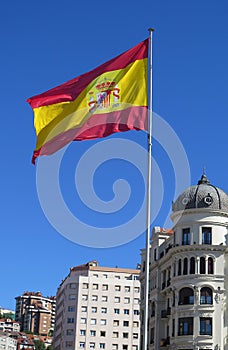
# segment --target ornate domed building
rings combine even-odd
[[[150,350],[167,349],[191,350],[196,349],[201,350],[228,349],[228,308],[226,302],[226,298],[228,287],[228,252],[227,248],[228,242],[228,196],[224,191],[210,183],[204,173],[197,185],[187,188],[172,205],[172,213],[173,229],[153,228],[150,251],[149,307],[149,322],[148,337]],[[145,280],[145,250],[142,250],[142,268],[141,273],[142,297]],[[141,308],[142,324],[143,320],[144,304],[142,299]]]

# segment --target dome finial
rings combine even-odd
[[[198,185],[203,184],[210,184],[210,182],[207,177],[206,174],[206,168],[204,165],[203,169],[203,173],[200,180],[198,181]]]

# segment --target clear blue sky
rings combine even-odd
[[[131,242],[114,248],[102,249],[84,247],[68,241],[52,227],[44,215],[39,202],[36,189],[36,168],[30,164],[35,141],[32,110],[25,101],[29,97],[49,89],[93,68],[137,44],[148,36],[147,29],[152,26],[156,29],[154,36],[154,101],[153,108],[175,131],[183,145],[189,160],[192,185],[198,180],[204,167],[211,182],[228,192],[227,173],[227,148],[228,144],[227,129],[228,102],[227,95],[228,73],[228,29],[227,25],[228,5],[226,1],[166,1],[126,0],[122,2],[62,1],[56,0],[33,2],[25,0],[3,2],[0,15],[1,43],[1,189],[1,273],[0,306],[14,308],[14,297],[28,290],[40,291],[45,295],[53,295],[62,279],[67,275],[70,267],[95,259],[103,266],[135,267],[140,260],[140,249],[144,247],[145,236],[141,235]],[[67,151],[61,186],[69,206],[85,220],[91,220],[94,225],[108,225],[109,220],[120,222],[136,209],[141,199],[142,180],[137,180],[137,171],[128,167],[126,162],[116,160],[99,168],[94,179],[95,187],[103,200],[110,200],[112,196],[112,183],[118,177],[127,179],[133,186],[128,209],[112,220],[111,215],[95,215],[79,204],[74,186],[74,169],[77,162],[86,150],[97,142],[75,143]],[[175,176],[168,155],[155,139],[153,154],[161,172],[164,185],[164,196],[161,210],[155,220],[154,225],[163,225],[174,194]],[[123,135],[128,139],[145,146],[145,135],[139,132]]]

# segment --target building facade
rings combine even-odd
[[[139,312],[140,286],[139,277],[140,269],[132,269],[99,267],[97,261],[93,261],[83,265],[71,268],[69,274],[62,282],[57,292],[56,319],[53,342],[53,350],[103,349],[110,350],[138,350],[140,337]]]
[[[149,306],[148,349],[153,350],[164,349],[191,350],[195,349],[220,350],[228,350],[228,310],[226,300],[227,296],[228,284],[228,196],[224,191],[210,184],[205,173],[196,186],[192,186],[184,191],[173,204],[171,217],[175,226],[170,230],[166,230],[159,227],[153,229],[150,251]],[[145,250],[142,250],[142,266],[140,275],[142,292],[141,312],[143,321],[145,305],[144,301],[145,269]]]
[[[17,322],[11,319],[3,318],[4,319],[0,319],[0,331],[1,331],[14,332],[12,331],[19,332],[20,330],[20,324]]]
[[[17,340],[13,339],[10,337],[8,332],[6,332],[0,331],[0,349],[3,350],[17,350]]]
[[[56,300],[55,296],[49,297],[45,297],[39,292],[25,292],[23,295],[16,297],[16,307],[15,320],[19,322],[21,326],[21,331],[28,331],[39,335],[46,336],[50,331],[54,329]]]

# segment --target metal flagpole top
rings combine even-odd
[[[155,29],[153,28],[149,28],[148,31],[151,32],[155,31]]]

